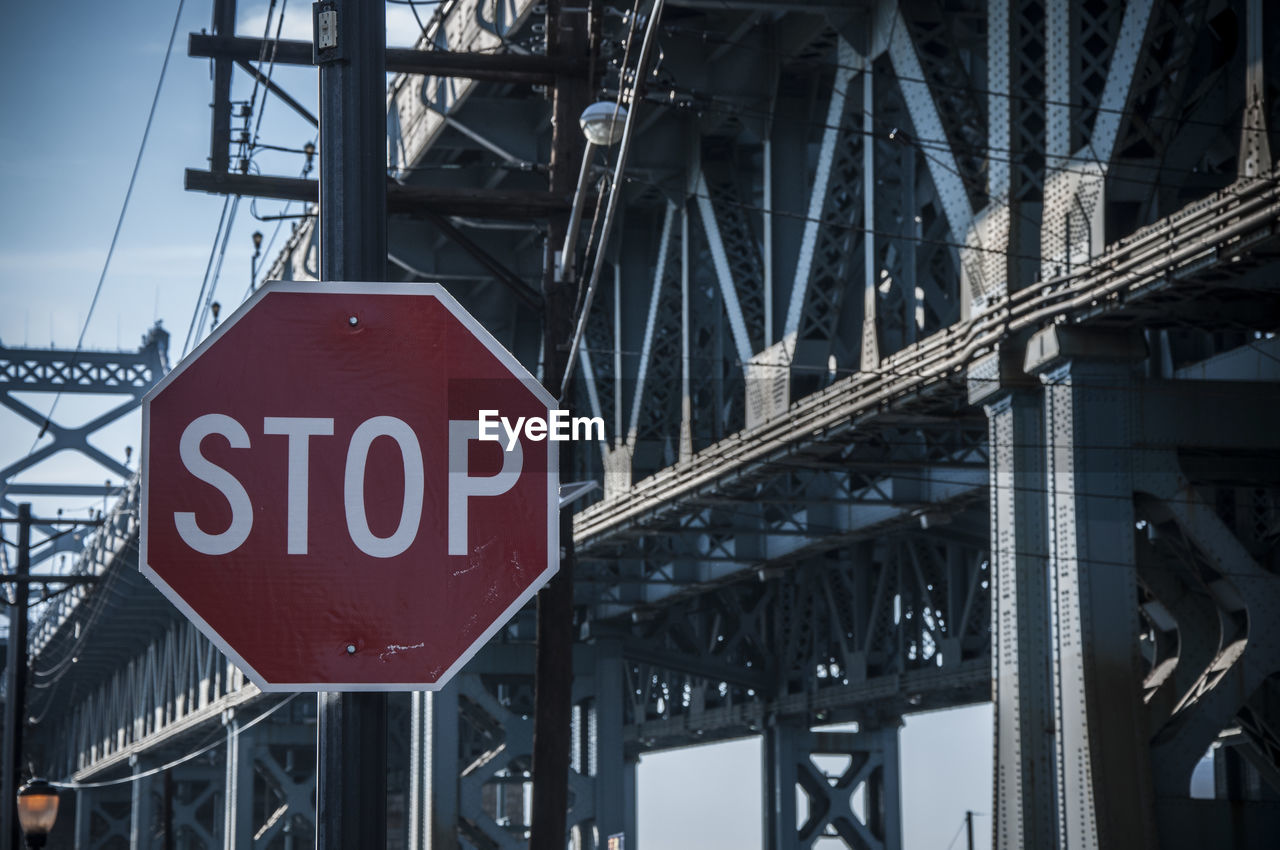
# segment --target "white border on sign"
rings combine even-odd
[[[441,689],[559,571],[559,473],[558,444],[547,440],[547,569],[490,625],[434,683],[268,683],[149,565],[148,559],[150,414],[152,400],[262,300],[274,293],[377,295],[416,295],[436,298],[458,320],[519,380],[550,410],[557,406],[557,401],[512,354],[439,283],[271,281],[259,288],[203,341],[148,392],[142,400],[142,430],[139,570],[229,659],[234,662],[262,692],[319,692],[323,691],[374,692],[432,691]]]

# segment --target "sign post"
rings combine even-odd
[[[386,205],[387,140],[385,130],[385,3],[373,0],[321,0],[313,3],[313,60],[319,67],[319,259],[321,280],[385,280],[387,248]],[[386,844],[386,696],[377,692],[344,694],[334,690],[317,696],[317,849],[324,850],[360,846],[383,848]]]

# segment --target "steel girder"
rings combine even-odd
[[[11,517],[18,511],[14,496],[117,496],[136,472],[118,459],[109,456],[88,441],[94,434],[137,408],[145,394],[168,370],[168,334],[158,323],[145,337],[137,352],[68,351],[47,349],[0,348],[0,404],[52,437],[46,444],[0,469],[0,511]],[[51,420],[17,397],[28,393],[77,394],[124,397],[115,407],[76,427]],[[14,482],[14,478],[31,469],[38,469],[43,461],[64,450],[78,453],[124,483],[113,487],[110,483],[52,484]],[[47,540],[32,553],[32,564],[40,563],[58,552],[78,552],[88,535],[83,529],[60,535],[52,526],[41,525],[36,528]]]
[[[628,698],[624,710],[627,746],[638,750],[671,746],[682,740],[708,741],[761,733],[770,717],[792,724],[892,720],[916,708],[981,700],[986,696],[987,632],[987,561],[981,546],[922,533],[908,533],[847,547],[789,570],[765,570],[758,576],[656,608],[629,623],[601,625],[594,633],[621,639]]]

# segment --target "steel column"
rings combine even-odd
[[[1141,698],[1142,669],[1134,540],[1133,465],[1135,461],[1132,407],[1134,349],[1126,337],[1096,335],[1086,338],[1055,326],[1034,336],[1027,346],[1026,370],[1039,375],[1045,387],[1044,403],[1053,661],[1059,847],[1067,850],[1156,847],[1146,711]]]
[[[902,846],[900,778],[898,760],[898,728],[896,724],[850,732],[811,732],[803,722],[775,720],[766,727],[764,753],[764,845],[767,850],[804,850],[829,845],[834,838],[846,847],[870,850],[896,850]],[[815,755],[846,756],[849,762],[840,775],[829,775],[812,760]],[[807,811],[802,822],[797,801],[798,791],[804,793]],[[861,812],[857,811],[852,800],[859,787],[863,790]]]
[[[635,792],[635,774],[636,762],[625,757],[623,743],[623,704],[624,692],[622,647],[618,641],[599,641],[594,648],[594,741],[595,763],[592,767],[595,789],[595,824],[601,837],[623,832],[634,843],[636,815]]]
[[[865,185],[863,191],[863,256],[864,260],[863,321],[859,364],[862,371],[876,370],[879,366],[881,353],[877,328],[877,286],[878,250],[875,230],[877,222],[875,214],[875,184],[868,181],[872,185]],[[864,175],[875,174],[875,101],[874,94],[875,80],[870,61],[867,59],[862,78],[863,91],[862,118],[862,130],[865,135],[862,150],[862,169]]]
[[[323,44],[315,32],[315,57],[319,64],[320,116],[320,280],[383,280],[386,275],[386,170],[387,166],[385,46],[385,3],[356,0],[324,0],[313,7],[318,30],[322,16],[333,15],[334,42]],[[358,846],[381,849],[386,844],[386,694],[373,692],[347,693],[330,692],[319,695],[317,722],[317,847],[335,850]]]
[[[224,808],[223,840],[226,850],[236,850],[250,846],[254,832],[253,817],[254,752],[253,731],[244,732],[240,730],[240,724],[233,714],[226,723],[227,737],[225,761]]]
[[[130,850],[150,850],[153,844],[155,812],[153,787],[156,776],[142,776],[129,783],[131,798],[129,837]],[[135,755],[130,760],[130,771],[136,774],[145,772],[146,767],[142,759]]]
[[[792,850],[798,846],[796,837],[797,815],[796,785],[798,780],[798,769],[796,755],[800,741],[807,733],[807,729],[793,724],[776,722],[765,728],[763,755],[764,760],[763,845],[766,850]]]
[[[1264,0],[1247,0],[1247,7],[1245,27],[1246,59],[1246,96],[1243,116],[1239,163],[1239,176],[1244,177],[1256,177],[1270,170],[1272,163],[1267,127],[1266,80],[1264,69]],[[1273,5],[1272,14],[1278,13]]]
[[[997,850],[1018,850],[1025,847],[1052,847],[1056,837],[1054,778],[1053,696],[1050,677],[1051,637],[1048,582],[1047,513],[1042,392],[1021,374],[1021,363],[1011,363],[1021,349],[1000,351],[969,369],[970,402],[984,404],[989,424],[991,558],[992,695],[995,706],[994,844]]]
[[[456,681],[435,692],[414,692],[411,702],[409,837],[409,850],[455,850],[459,847],[458,832],[460,763],[458,758],[459,714],[458,696],[459,685]]]
[[[93,799],[95,791],[84,788],[75,789],[75,806],[74,845],[77,850],[89,850],[91,846],[91,838]]]
[[[0,770],[0,838],[15,848],[21,845],[22,839],[15,802],[23,765],[23,744],[27,725],[28,613],[29,584],[23,581],[30,573],[32,516],[29,502],[18,505],[17,555],[12,586],[13,600],[8,606],[9,621],[6,651],[3,760]]]

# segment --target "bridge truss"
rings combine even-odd
[[[1277,116],[1280,17],[1258,0],[1083,2],[1020,0],[767,4],[734,0],[667,0],[659,26],[660,60],[644,72],[626,181],[609,186],[606,151],[588,175],[601,198],[620,191],[622,212],[603,255],[589,214],[578,268],[603,263],[574,383],[576,405],[606,420],[606,441],[580,453],[580,475],[604,486],[574,517],[577,553],[572,835],[585,848],[623,831],[635,842],[635,762],[644,751],[762,735],[767,847],[901,847],[897,730],[906,712],[993,700],[995,707],[995,840],[997,847],[1260,847],[1275,833],[1280,776],[1280,388],[1279,185],[1270,152]],[[164,823],[188,846],[292,846],[310,840],[314,710],[301,697],[277,708],[138,579],[129,491],[111,519],[119,531],[80,564],[108,577],[37,629],[32,647],[39,757],[52,773],[78,781],[77,846],[152,846]],[[446,690],[393,700],[391,800],[397,847],[524,847],[529,820],[533,622],[519,616]],[[390,152],[395,177],[412,188],[542,190],[548,107],[537,85],[403,74],[390,86]],[[536,370],[541,317],[504,287],[540,279],[545,247],[538,221],[437,216],[399,207],[391,224],[391,253],[406,276],[439,279],[513,351]],[[543,37],[532,1],[443,3],[420,48],[457,51],[537,49]],[[634,18],[601,10],[599,48],[605,96],[632,91],[627,44],[654,6],[642,1]],[[310,222],[297,227],[272,276],[313,280],[316,247]],[[1216,797],[1190,798],[1191,771],[1208,751],[1215,759]],[[144,780],[99,787],[204,748],[200,755]],[[827,777],[813,756],[848,755],[843,774]]]

